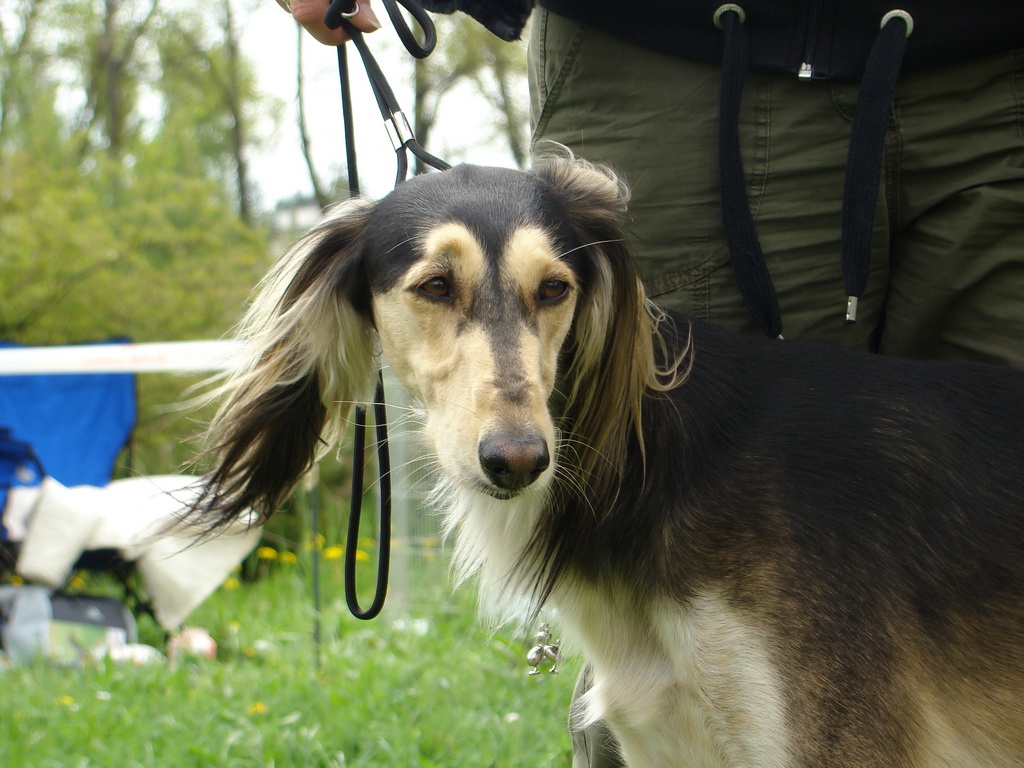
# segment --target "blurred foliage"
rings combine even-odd
[[[129,173],[100,156],[87,172],[71,164],[55,164],[37,154],[19,151],[7,156],[0,208],[0,282],[4,287],[4,300],[0,305],[0,336],[27,344],[57,344],[128,335],[136,342],[196,339],[221,335],[231,328],[250,290],[269,263],[263,230],[244,226],[213,180],[181,174],[146,161],[144,173]]]

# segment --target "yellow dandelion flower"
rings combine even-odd
[[[254,648],[250,647],[244,647],[241,652],[245,657],[250,659],[255,658],[256,652]]]
[[[238,578],[234,577],[228,577],[222,584],[223,588],[228,589],[236,589],[240,587],[241,583]]]
[[[268,710],[267,705],[262,702],[257,701],[250,705],[248,709],[248,714],[252,716],[265,714]]]
[[[288,551],[282,551],[279,556],[279,563],[286,565],[291,565],[297,563],[297,557],[294,552]]]
[[[369,556],[368,553],[361,549],[356,551],[355,558],[356,562],[365,562],[369,560]]]
[[[276,560],[278,557],[278,551],[272,547],[264,546],[256,549],[256,554],[259,559],[266,560]]]
[[[342,558],[344,551],[343,547],[339,546],[331,546],[324,549],[323,555],[326,560],[337,560]]]
[[[70,707],[74,705],[74,700],[72,696],[67,695],[63,695],[55,698],[55,704],[59,706]]]

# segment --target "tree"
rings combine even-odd
[[[253,68],[241,55],[238,25],[232,0],[220,0],[219,6],[207,8],[208,12],[218,11],[214,24],[204,24],[201,17],[191,13],[184,13],[168,19],[168,31],[159,42],[163,73],[175,72],[175,76],[162,78],[158,86],[164,90],[164,101],[169,111],[179,112],[188,108],[181,98],[194,104],[197,99],[215,102],[206,106],[206,114],[215,113],[221,124],[216,134],[221,140],[217,151],[230,166],[239,214],[249,224],[255,221],[254,199],[248,155],[253,145],[253,133],[249,113],[251,105],[259,99]],[[221,30],[222,39],[216,41],[207,40],[209,29]],[[177,88],[177,92],[169,93],[170,88]]]
[[[493,116],[492,128],[496,135],[503,136],[518,167],[525,167],[528,159],[526,131],[529,109],[524,99],[526,70],[525,55],[521,45],[508,43],[496,37],[467,16],[460,15],[436,17],[439,43],[431,57],[415,61],[414,130],[419,141],[427,147],[445,98],[459,85],[466,84],[491,107]]]
[[[52,5],[45,0],[23,0],[7,15],[0,15],[0,171],[4,169],[5,157],[16,147],[32,143],[42,151],[48,143],[55,142],[59,128],[54,109],[55,95],[55,83],[47,77],[45,56],[37,42],[44,12]]]
[[[92,3],[75,5],[71,8],[83,17],[86,33],[79,44],[70,43],[67,50],[81,56],[86,103],[80,119],[81,156],[85,157],[94,146],[103,147],[112,157],[120,157],[139,125],[136,107],[139,91],[138,83],[145,81],[139,54],[140,44],[148,33],[158,12],[158,0],[150,0],[144,5],[116,0],[103,0],[98,9]]]
[[[296,25],[296,89],[298,112],[298,126],[303,157],[307,168],[313,190],[314,197],[321,209],[326,209],[331,202],[332,196],[325,187],[316,169],[312,154],[312,148],[307,124],[306,101],[304,85],[305,81],[305,72],[303,64],[303,41],[306,35],[300,26]]]

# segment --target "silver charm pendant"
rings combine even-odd
[[[527,664],[533,668],[528,675],[541,675],[541,665],[550,662],[551,666],[547,673],[552,674],[558,674],[557,667],[562,658],[559,650],[560,640],[553,643],[549,642],[552,637],[549,624],[543,623],[534,638],[537,642],[530,650],[526,657]]]

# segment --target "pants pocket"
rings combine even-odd
[[[539,7],[534,13],[529,43],[528,72],[531,100],[532,149],[538,138],[543,135],[551,115],[556,108],[561,92],[575,65],[586,31],[584,26],[549,12]]]

